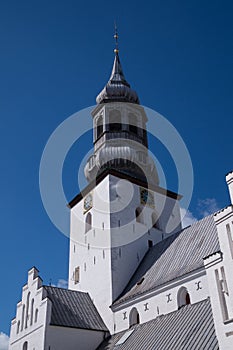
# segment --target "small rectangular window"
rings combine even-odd
[[[152,248],[153,246],[153,241],[152,240],[148,240],[148,248]]]
[[[74,282],[75,284],[79,283],[80,279],[80,267],[76,267],[74,273]]]
[[[125,343],[126,341],[134,331],[134,329],[133,329],[131,330],[130,330],[124,333],[123,335],[118,341],[115,345],[118,346],[116,345],[121,345]]]

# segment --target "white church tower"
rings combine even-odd
[[[84,170],[89,185],[69,203],[71,210],[69,282],[69,288],[77,291],[88,292],[110,332],[114,332],[115,327],[114,317],[110,307],[123,291],[148,249],[171,234],[181,229],[179,200],[180,196],[159,186],[158,174],[153,160],[148,153],[148,145],[146,125],[147,117],[136,93],[125,79],[120,61],[116,35],[116,45],[114,62],[112,71],[109,81],[97,97],[97,106],[92,112],[93,120],[94,152],[88,160]]]
[[[138,96],[124,77],[119,57],[116,32],[116,45],[114,62],[111,76],[107,84],[97,97],[97,105],[92,112],[94,152],[87,161],[84,171],[88,184],[69,204],[71,211],[69,267],[69,285],[67,289],[43,285],[36,268],[29,269],[27,282],[22,289],[22,298],[17,304],[15,317],[11,323],[11,329],[9,350],[87,350],[178,349],[233,350],[233,171],[226,176],[231,202],[229,206],[196,222],[181,230],[180,216],[179,195],[163,188],[159,184],[159,178],[154,161],[149,155],[147,133],[147,118],[144,108],[140,105]]]

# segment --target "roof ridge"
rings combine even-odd
[[[90,296],[88,292],[76,291],[68,288],[64,288],[55,286],[42,285],[42,287],[48,288],[55,289],[63,290],[64,292],[64,290],[70,292],[78,293],[82,294],[86,294]]]

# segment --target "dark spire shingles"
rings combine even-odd
[[[115,55],[115,57],[112,72],[110,78],[108,82],[98,96],[97,95],[96,102],[99,104],[109,102],[125,102],[139,104],[139,99],[136,92],[131,88],[129,83],[125,79],[118,52]]]

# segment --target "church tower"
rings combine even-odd
[[[92,112],[93,124],[94,152],[88,160],[84,170],[89,185],[68,204],[71,209],[69,274],[69,288],[77,291],[88,292],[110,332],[114,333],[114,316],[110,307],[123,291],[142,260],[146,252],[155,244],[181,228],[180,219],[179,195],[160,187],[158,175],[153,159],[149,156],[147,132],[146,128],[147,118],[144,108],[140,104],[137,94],[131,87],[124,76],[119,56],[118,43],[118,37],[115,33],[116,44],[114,61],[110,79],[96,99],[97,105]],[[171,230],[168,223],[175,229]]]

